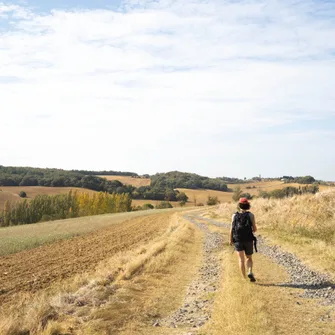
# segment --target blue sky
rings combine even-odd
[[[98,8],[109,9],[116,9],[120,7],[122,1],[116,0],[96,0],[92,1],[88,0],[56,0],[52,1],[34,0],[11,1],[10,3],[29,6],[38,10],[44,11],[56,9],[60,10],[65,9],[81,8],[86,9],[94,9]]]
[[[273,177],[284,175],[312,175],[319,179],[335,180],[335,37],[335,1],[259,1],[187,0],[57,1],[0,1],[0,89],[2,137],[9,140],[0,142],[0,164],[66,168],[127,170],[149,174],[172,170],[188,171],[210,176],[252,177],[258,175]]]

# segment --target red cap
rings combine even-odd
[[[240,204],[249,204],[249,202],[247,198],[240,198],[239,201]]]

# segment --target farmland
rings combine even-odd
[[[331,335],[335,316],[331,299],[335,299],[335,288],[328,278],[325,298],[304,298],[304,287],[299,280],[302,273],[313,281],[316,275],[322,287],[315,286],[313,290],[323,292],[322,272],[335,280],[334,257],[334,192],[328,191],[315,195],[304,195],[282,200],[257,199],[253,201],[260,234],[266,238],[255,258],[256,285],[244,281],[240,276],[235,256],[227,243],[228,228],[221,222],[229,222],[235,204],[224,203],[218,207],[191,209],[175,209],[159,211],[147,211],[88,217],[0,229],[0,238],[6,245],[0,257],[0,333],[4,335],[16,335],[24,333],[49,335],[54,334],[92,335],[113,333],[122,335],[141,334],[165,335],[204,334],[218,335],[223,333],[234,335],[236,330],[245,335],[251,329],[253,334],[319,334]],[[267,251],[274,244],[280,245],[284,252],[288,251],[302,261],[296,261],[297,272],[292,283],[285,266],[276,263],[279,256],[271,258]],[[21,249],[8,253],[4,251],[11,243],[19,244],[25,240]],[[40,247],[34,244],[34,237],[40,237]],[[279,225],[286,225],[286,229],[275,229]],[[304,204],[309,203],[307,217]],[[248,308],[241,307],[246,300]]]
[[[96,193],[93,191],[88,189],[67,187],[53,187],[31,186],[2,186],[0,189],[0,211],[4,206],[5,201],[19,201],[23,200],[19,196],[20,191],[24,190],[27,194],[29,200],[40,194],[52,195],[68,193],[71,190],[76,190],[80,192]],[[221,203],[232,202],[232,192],[225,192],[213,190],[195,189],[187,189],[179,188],[179,192],[185,192],[189,199],[186,205],[188,207],[194,206],[196,199],[197,204],[202,203],[206,205],[208,196],[217,197]],[[292,183],[284,183],[280,181],[267,181],[262,182],[258,182],[238,184],[228,184],[228,188],[232,190],[237,187],[240,187],[243,192],[247,192],[257,196],[259,191],[269,191],[290,186],[297,187],[301,186],[300,184]],[[150,179],[142,178],[136,178],[128,176],[100,176],[112,180],[118,180],[127,185],[132,185],[137,187],[144,186],[148,186],[150,183]],[[156,200],[134,199],[132,203],[133,206],[142,206],[143,204],[150,203],[154,205],[161,202]],[[320,185],[320,191],[329,189],[329,186]],[[179,207],[179,202],[170,202],[175,207]]]
[[[101,175],[97,177],[99,177],[104,178],[110,181],[117,180],[126,185],[131,185],[137,187],[146,186],[150,186],[150,178],[140,178],[129,176],[113,176]]]

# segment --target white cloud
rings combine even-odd
[[[61,11],[56,9],[46,14],[41,14],[27,7],[0,4],[0,19],[7,23],[7,28],[0,30],[0,91],[2,130],[3,137],[12,139],[0,145],[0,158],[3,164],[20,164],[74,168],[121,169],[152,173],[170,169],[184,169],[210,175],[241,175],[245,161],[240,154],[244,149],[246,138],[250,155],[262,154],[261,141],[268,148],[277,148],[279,165],[275,169],[271,163],[276,157],[276,152],[267,152],[269,162],[252,162],[249,173],[271,175],[285,169],[284,159],[288,149],[296,153],[297,139],[283,140],[286,124],[307,120],[329,120],[334,123],[335,45],[335,6],[329,3],[307,1],[297,4],[291,1],[220,1],[182,0],[178,1],[125,1],[118,12],[106,9]],[[305,139],[309,143],[320,143],[319,159],[328,158],[329,171],[319,177],[330,178],[335,162],[327,157],[325,146],[314,137]],[[301,167],[299,155],[308,156],[308,148],[302,148],[290,162],[291,169],[298,165],[297,173],[307,173],[308,163]],[[329,149],[334,145],[334,137],[322,129],[301,129],[302,132],[313,131],[328,139]],[[280,127],[282,135],[261,135],[268,127]]]

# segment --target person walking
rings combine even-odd
[[[247,275],[251,282],[255,282],[256,281],[255,277],[253,273],[253,261],[252,257],[253,253],[253,244],[256,238],[253,233],[257,231],[256,223],[254,214],[249,211],[251,206],[247,198],[240,198],[238,205],[240,210],[233,215],[232,220],[232,226],[230,232],[230,245],[234,245],[236,251],[238,256],[239,262],[239,266],[243,277],[246,278],[246,266],[248,270],[248,275]]]

